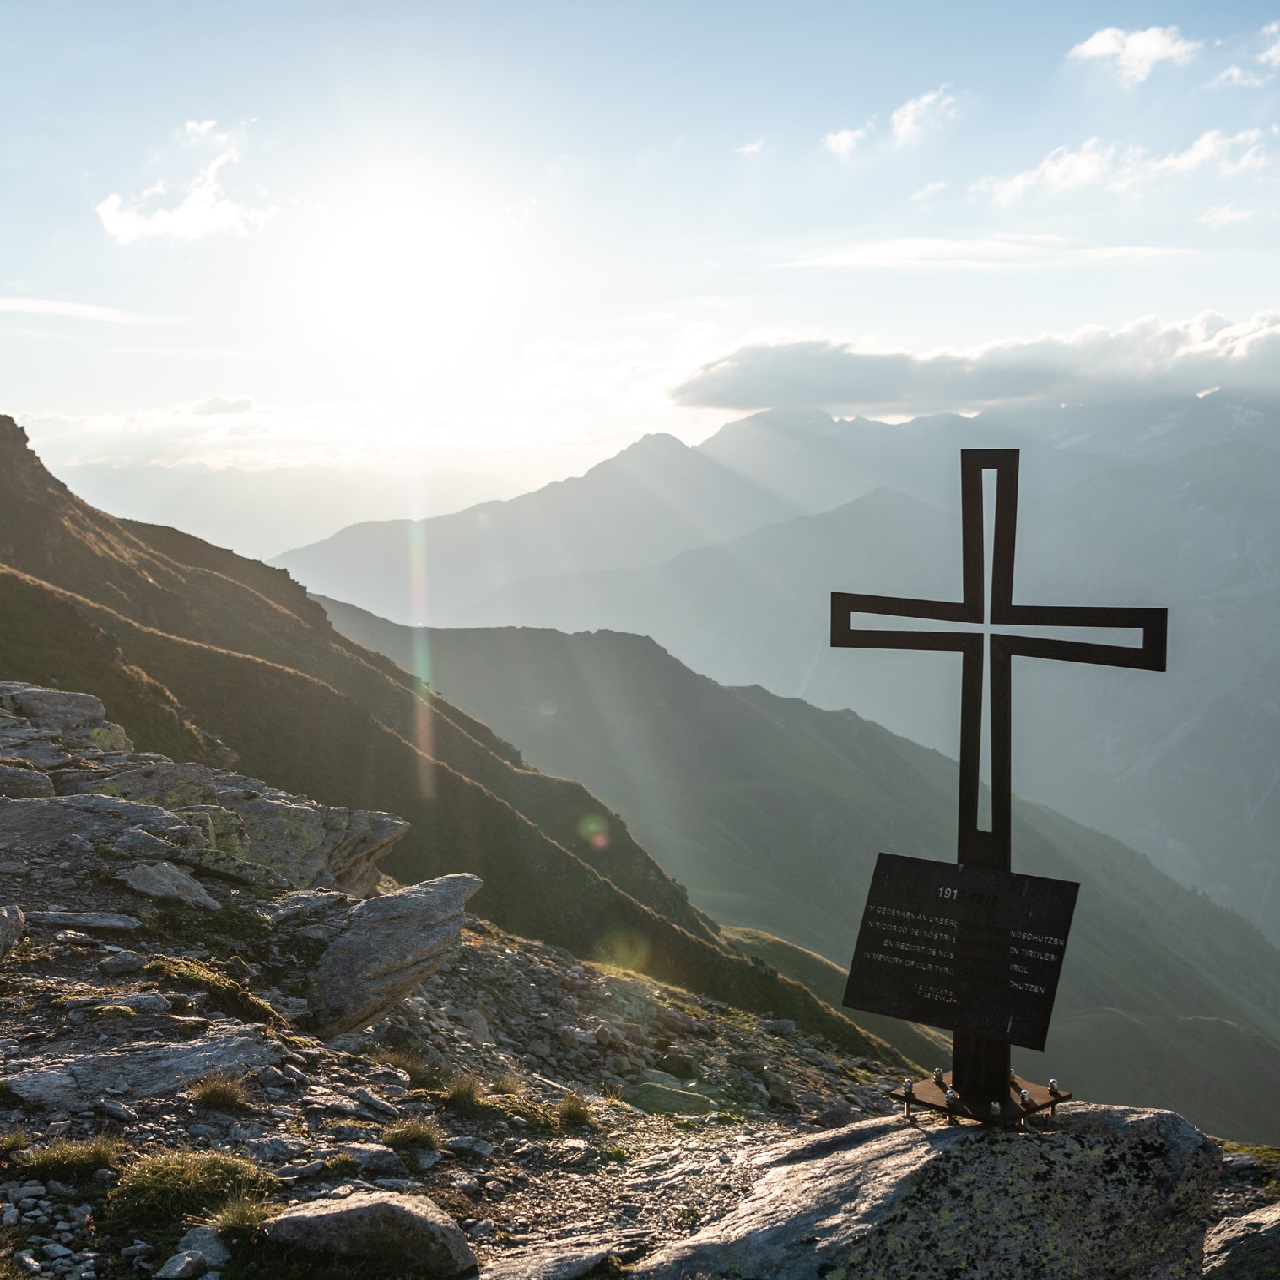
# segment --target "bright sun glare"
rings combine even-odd
[[[483,351],[484,332],[511,303],[521,282],[517,226],[447,182],[384,178],[355,180],[314,207],[308,233],[299,244],[301,323],[338,358],[401,388],[446,378]]]

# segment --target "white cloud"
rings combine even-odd
[[[945,84],[906,102],[892,113],[892,131],[895,144],[901,147],[918,143],[928,134],[956,117],[957,98],[948,92],[949,86]]]
[[[998,270],[1091,265],[1102,262],[1174,256],[1183,251],[1150,246],[1090,245],[1056,235],[998,234],[966,238],[937,238],[917,237],[864,242],[817,256],[787,263],[791,266],[906,268],[937,270]]]
[[[1168,324],[1149,316],[1116,330],[1091,325],[1073,333],[999,343],[980,348],[924,354],[858,350],[850,345],[816,341],[744,347],[701,368],[671,393],[678,404],[740,410],[804,406],[864,412],[903,413],[968,410],[1027,401],[1102,401],[1163,394],[1193,394],[1212,386],[1280,395],[1280,312],[1266,312],[1237,325],[1212,312],[1181,324]]]
[[[275,205],[258,210],[235,202],[223,191],[220,174],[225,166],[239,162],[240,154],[227,135],[214,133],[215,121],[187,121],[183,140],[193,144],[212,142],[222,147],[219,153],[200,170],[192,181],[181,188],[182,196],[178,203],[163,207],[158,204],[171,190],[163,180],[151,186],[135,202],[128,202],[118,193],[111,193],[94,208],[105,229],[118,244],[130,244],[146,238],[159,237],[192,240],[219,233],[247,234],[261,230],[277,211]]]
[[[1268,83],[1270,78],[1252,71],[1246,70],[1233,63],[1209,82],[1209,88],[1239,87],[1248,88],[1261,87]]]
[[[764,138],[759,138],[753,141],[735,149],[736,153],[746,156],[755,156],[762,152],[764,145]]]
[[[1230,136],[1213,129],[1203,134],[1182,151],[1155,158],[1144,148],[1131,147],[1122,150],[1115,144],[1103,145],[1097,137],[1088,139],[1077,151],[1065,146],[1053,149],[1037,166],[1003,179],[986,178],[973,185],[972,191],[990,191],[997,204],[1009,205],[1037,187],[1057,192],[1097,186],[1113,191],[1127,190],[1163,177],[1183,176],[1213,165],[1223,177],[1264,166],[1267,162],[1260,129],[1249,129]]]
[[[1272,41],[1269,45],[1256,59],[1260,62],[1271,67],[1280,67],[1280,38],[1280,22],[1273,22],[1264,26],[1261,31],[1262,36]]]
[[[874,120],[870,120],[863,128],[835,131],[824,135],[822,142],[824,148],[842,160],[848,160],[861,142],[865,140],[874,129]]]
[[[34,315],[55,316],[94,321],[111,324],[128,325],[148,323],[147,318],[118,309],[97,305],[57,300],[16,297],[0,297],[0,312]]]
[[[909,197],[909,202],[919,202],[926,201],[946,190],[948,185],[945,181],[933,181],[918,190]]]
[[[188,406],[190,413],[200,416],[233,413],[243,413],[255,409],[255,403],[250,397],[233,397],[213,396],[201,402]]]
[[[1128,85],[1135,85],[1146,80],[1156,65],[1165,61],[1180,64],[1187,64],[1202,46],[1202,42],[1184,40],[1176,26],[1163,28],[1153,27],[1142,30],[1127,31],[1113,27],[1101,29],[1069,51],[1067,57],[1078,60],[1095,59],[1110,62],[1122,82]]]
[[[1255,217],[1255,211],[1246,209],[1236,209],[1230,203],[1218,206],[1212,206],[1199,217],[1198,221],[1207,226],[1214,228],[1238,224]]]

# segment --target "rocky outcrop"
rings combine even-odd
[[[26,926],[25,916],[21,908],[15,904],[0,908],[0,957],[8,953],[24,937]]]
[[[480,878],[457,873],[359,903],[334,922],[339,931],[321,957],[314,972],[311,997],[322,1034],[329,1036],[367,1026],[381,1019],[437,969],[459,938],[466,901],[483,886]]]
[[[48,851],[73,838],[148,862],[177,862],[264,888],[327,886],[361,898],[375,891],[381,876],[378,865],[409,828],[393,814],[325,805],[279,790],[258,779],[193,763],[178,763],[150,753],[137,753],[121,727],[107,720],[102,702],[93,696],[0,681],[0,852]]]
[[[760,1158],[767,1172],[737,1210],[700,1233],[660,1251],[635,1269],[636,1280],[671,1280],[696,1275],[712,1280],[753,1274],[784,1280],[873,1275],[936,1280],[963,1275],[1048,1280],[1105,1275],[1110,1280],[1170,1280],[1201,1275],[1205,1228],[1221,1158],[1218,1146],[1174,1113],[1101,1106],[1075,1106],[1050,1130],[993,1130],[968,1126],[917,1127],[895,1120],[863,1122],[823,1137],[794,1142]]]
[[[65,1058],[45,1054],[35,1059],[13,1058],[6,1064],[5,1084],[25,1104],[51,1109],[77,1110],[108,1096],[145,1098],[168,1095],[194,1081],[219,1071],[240,1074],[266,1066],[279,1059],[279,1047],[264,1039],[260,1032],[237,1024],[225,1027],[211,1027],[198,1040],[124,1044],[99,1053],[81,1052]],[[144,1013],[157,1011],[144,1007]]]
[[[443,1279],[475,1273],[477,1260],[459,1227],[427,1197],[384,1192],[362,1192],[337,1201],[319,1201],[290,1207],[266,1224],[266,1234],[272,1242],[311,1250],[322,1255],[358,1258],[397,1256],[415,1267],[415,1273]]]

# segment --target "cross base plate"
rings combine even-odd
[[[1052,1092],[1045,1086],[1029,1083],[1015,1076],[1011,1078],[1007,1097],[1002,1100],[1000,1114],[992,1115],[990,1099],[968,1105],[962,1097],[949,1105],[945,1094],[952,1081],[952,1072],[943,1073],[941,1085],[933,1078],[913,1083],[913,1092],[908,1096],[900,1086],[887,1095],[904,1104],[905,1114],[909,1115],[913,1107],[942,1113],[955,1120],[966,1119],[993,1126],[1006,1126],[1019,1124],[1028,1116],[1044,1110],[1054,1111],[1057,1105],[1072,1099],[1072,1093],[1062,1091]],[[1020,1095],[1025,1088],[1030,1099],[1024,1103]]]

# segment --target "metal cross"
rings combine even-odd
[[[1022,605],[1012,602],[1017,519],[1019,450],[961,450],[963,599],[958,603],[843,592],[831,593],[831,646],[956,651],[963,655],[959,765],[958,862],[1004,871],[1011,870],[1011,660],[1014,655],[1160,671],[1166,669],[1167,609]],[[1009,1045],[957,1031],[954,1045],[956,1086],[963,1094],[966,1083],[1003,1092],[1008,1080]],[[1002,627],[1141,629],[1141,647],[1027,636],[993,630]],[[986,648],[990,648],[990,715],[991,829],[979,828],[979,810],[984,668]],[[853,613],[935,620],[989,629],[958,631],[920,631],[857,629],[850,622]],[[987,609],[982,472],[996,473],[995,514],[989,605]]]

